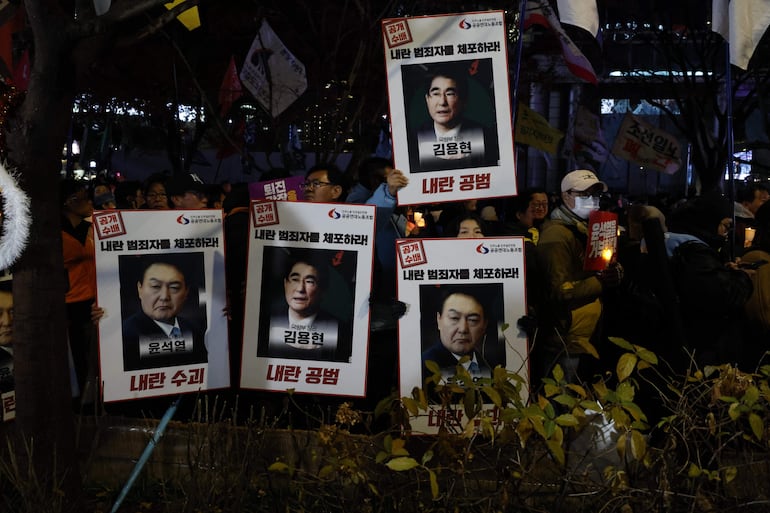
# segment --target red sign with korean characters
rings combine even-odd
[[[617,260],[618,217],[615,213],[600,211],[590,212],[588,223],[588,233],[586,247],[586,253],[584,263],[584,269],[590,271],[602,271],[611,263]]]

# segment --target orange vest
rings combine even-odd
[[[64,266],[68,273],[69,287],[65,297],[66,303],[72,303],[94,299],[96,295],[96,284],[95,251],[93,232],[93,226],[90,226],[84,245],[74,237],[65,231],[62,232]]]

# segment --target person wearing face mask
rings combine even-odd
[[[538,308],[539,333],[545,339],[535,345],[531,354],[532,364],[533,384],[539,385],[538,379],[548,374],[556,362],[561,365],[568,380],[577,380],[578,366],[585,367],[588,363],[582,363],[590,355],[596,356],[595,340],[599,337],[597,329],[602,311],[601,297],[604,289],[617,286],[621,282],[623,270],[619,264],[611,264],[604,272],[584,271],[584,261],[587,233],[587,221],[590,213],[599,209],[600,194],[607,191],[607,185],[598,179],[594,173],[588,170],[577,170],[566,174],[561,183],[561,205],[553,210],[549,220],[543,224],[537,249],[537,258],[541,274],[544,278],[542,300]]]

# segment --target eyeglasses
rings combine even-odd
[[[331,185],[336,185],[331,182],[324,182],[317,180],[313,180],[311,181],[307,181],[302,183],[301,186],[303,190],[314,189],[324,186]]]
[[[531,202],[530,205],[533,209],[547,209],[548,205],[548,202]]]
[[[575,197],[585,197],[583,198],[590,197],[597,198],[601,197],[601,193],[599,192],[581,191],[569,190],[568,192]]]

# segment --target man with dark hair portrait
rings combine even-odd
[[[348,361],[350,354],[351,334],[345,323],[321,308],[321,302],[329,286],[329,264],[309,251],[304,251],[295,254],[287,259],[283,276],[283,306],[272,314],[270,321],[269,342],[266,356],[280,358],[327,361]]]
[[[410,171],[415,172],[488,166],[498,165],[499,153],[496,135],[494,131],[465,116],[470,98],[468,86],[468,72],[464,67],[443,65],[434,68],[428,73],[424,88],[425,103],[430,119],[420,126],[410,148]]]
[[[456,374],[456,368],[461,358],[468,356],[469,360],[462,364],[473,378],[491,377],[493,362],[489,362],[485,357],[484,345],[487,340],[487,331],[490,320],[488,310],[480,294],[468,287],[449,287],[441,294],[436,313],[436,325],[440,339],[422,353],[422,362],[433,361],[438,365],[444,378],[448,379]],[[498,344],[497,334],[489,338],[491,343]],[[492,330],[497,331],[493,325]]]
[[[207,363],[207,352],[204,339],[205,328],[194,321],[179,315],[187,300],[190,288],[188,281],[179,266],[170,258],[164,259],[154,255],[143,262],[142,271],[136,284],[136,289],[141,309],[123,322],[123,341],[124,367],[125,371],[162,367],[203,363]]]

